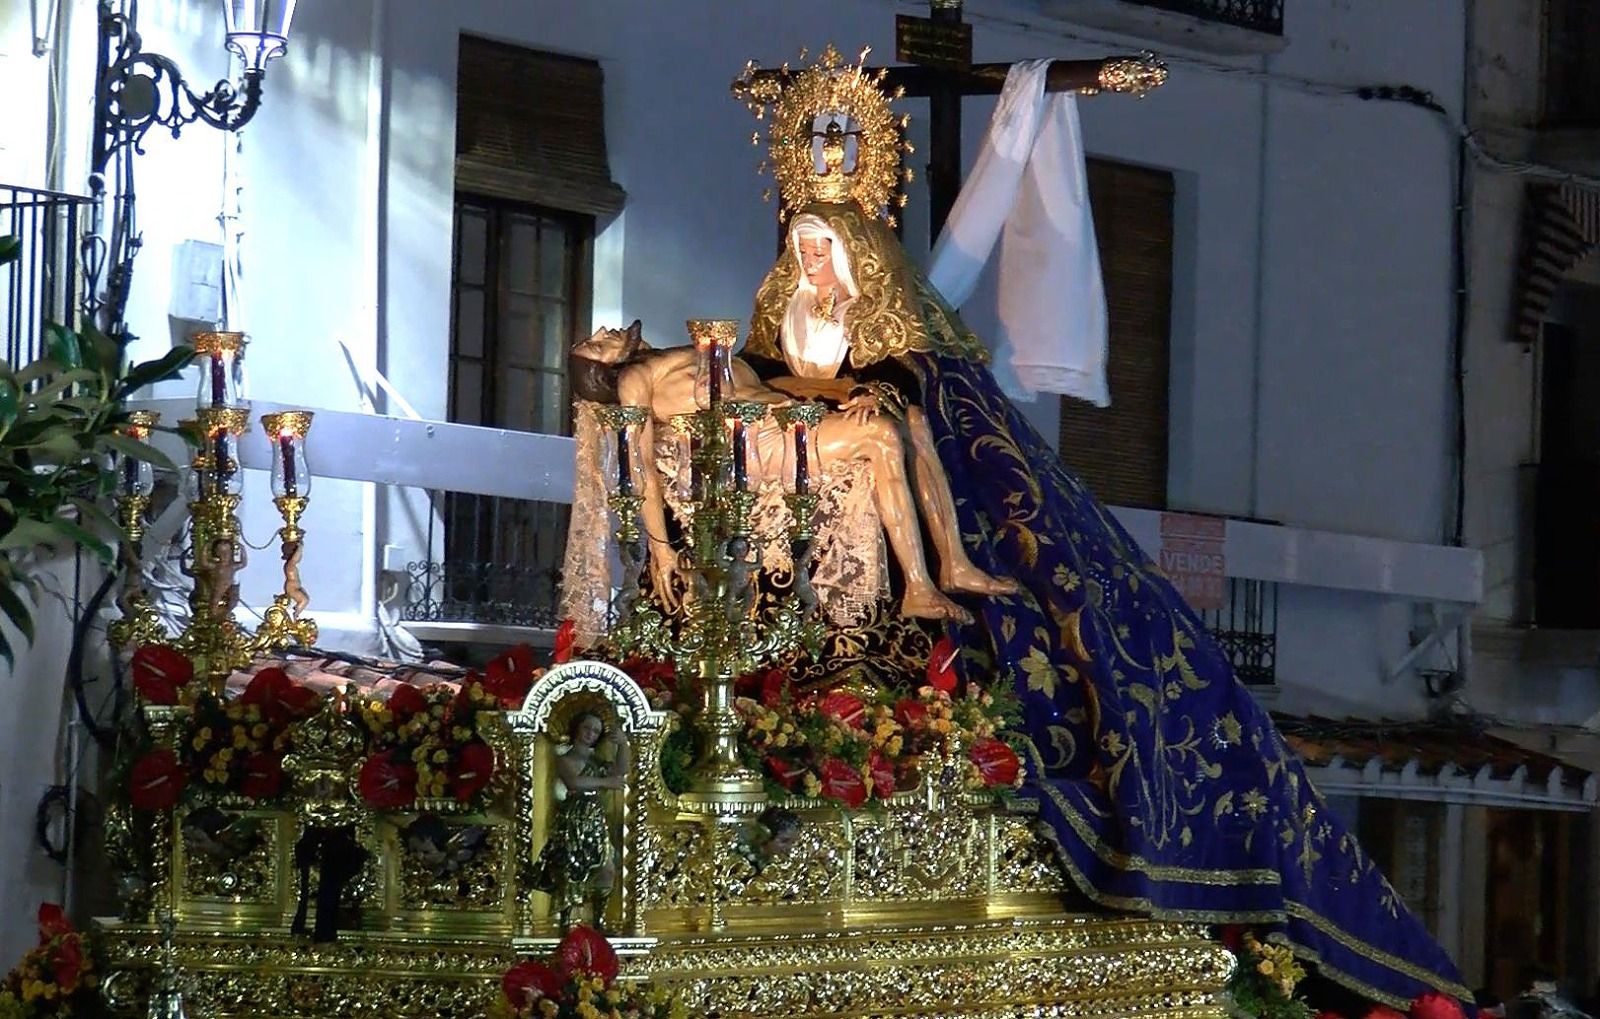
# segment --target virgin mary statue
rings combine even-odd
[[[1016,584],[1015,591],[962,595],[976,616],[971,624],[952,623],[973,682],[1011,682],[1024,708],[1024,727],[1034,749],[1027,786],[1066,870],[1086,895],[1104,906],[1168,919],[1261,926],[1325,975],[1373,999],[1401,1005],[1430,990],[1471,1000],[1453,963],[1410,912],[1340,818],[1329,809],[1268,717],[1234,676],[1228,659],[1170,583],[999,389],[979,340],[909,259],[884,217],[900,171],[900,127],[871,75],[827,59],[781,85],[754,76],[748,99],[772,108],[771,149],[790,227],[789,244],[759,288],[745,358],[779,388],[831,398],[851,413],[898,416],[913,441],[945,475],[965,552],[981,572]]]

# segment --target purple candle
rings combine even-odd
[[[700,456],[702,443],[698,434],[691,434],[689,446],[690,468],[690,488],[693,499],[697,501],[703,498],[702,471]]]
[[[219,486],[225,487],[235,468],[229,452],[228,433],[225,431],[218,431],[212,440],[215,469],[215,473]]]
[[[708,390],[710,403],[714,405],[721,400],[722,350],[721,345],[714,341],[710,344],[709,353],[709,374]]]
[[[634,491],[633,480],[631,476],[631,466],[629,445],[625,428],[618,428],[616,435],[617,465],[618,469],[617,490],[620,495],[632,495]]]
[[[211,404],[215,407],[225,406],[226,401],[226,373],[224,360],[221,352],[211,352],[210,357]]]
[[[737,491],[745,491],[747,487],[746,447],[745,443],[746,427],[743,419],[735,417],[732,423],[732,461],[734,486]]]
[[[284,494],[291,497],[297,495],[298,482],[295,461],[294,436],[288,432],[280,432],[278,442],[283,471],[283,482]]]
[[[805,421],[797,421],[794,428],[795,468],[795,490],[798,495],[808,495],[809,487],[808,440],[808,429]]]

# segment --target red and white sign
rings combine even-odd
[[[1178,591],[1193,608],[1200,610],[1222,608],[1226,596],[1226,558],[1224,550],[1227,519],[1178,513],[1162,513],[1159,565]]]

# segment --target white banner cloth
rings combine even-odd
[[[1076,96],[1070,93],[1046,95],[1047,59],[1016,63],[1009,72],[980,153],[932,253],[928,274],[933,285],[957,308],[970,296],[998,238],[1001,242],[998,303],[997,378],[1011,397],[1032,401],[1040,391],[1069,395],[1103,407],[1111,403],[1106,378],[1107,340],[1106,306],[1092,217]]]

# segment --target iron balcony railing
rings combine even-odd
[[[1215,22],[1273,35],[1283,35],[1284,0],[1131,0],[1133,3],[1192,16],[1203,20]]]
[[[442,493],[442,513],[430,516],[428,548],[443,548],[443,557],[408,564],[402,620],[429,623],[471,623],[551,629],[556,628],[560,572],[571,508],[567,504],[454,492]],[[445,540],[437,546],[433,540],[433,520],[441,516]],[[432,501],[441,506],[439,492]]]
[[[1275,686],[1278,613],[1278,592],[1276,583],[1234,577],[1228,579],[1225,600],[1221,607],[1202,611],[1202,620],[1228,658],[1240,682],[1252,686]]]
[[[0,237],[15,236],[20,242],[19,257],[8,266],[0,267],[0,318],[6,341],[5,361],[17,369],[42,356],[45,324],[52,322],[77,327],[85,282],[81,262],[81,244],[89,222],[89,198],[45,190],[0,184]]]

